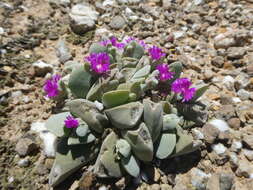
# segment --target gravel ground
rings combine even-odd
[[[42,123],[53,113],[57,110],[57,106],[51,101],[44,98],[42,87],[46,78],[50,77],[50,73],[61,73],[63,64],[70,60],[83,63],[83,57],[87,55],[87,50],[91,43],[112,34],[122,40],[125,36],[133,36],[143,40],[147,43],[158,45],[166,51],[169,59],[175,59],[181,61],[184,67],[184,76],[190,77],[194,83],[205,83],[211,85],[201,100],[207,106],[209,113],[209,121],[202,127],[191,128],[191,132],[201,145],[201,149],[196,152],[176,158],[171,158],[155,164],[155,167],[143,167],[142,179],[133,179],[126,177],[115,180],[99,180],[87,171],[88,166],[81,169],[59,187],[55,188],[61,190],[68,189],[103,190],[116,189],[168,190],[252,190],[253,182],[253,0],[247,0],[131,0],[100,0],[96,1],[70,0],[1,0],[0,5],[0,153],[0,190],[15,189],[30,190],[49,189],[47,176],[54,160],[46,155],[41,140],[31,127]]]

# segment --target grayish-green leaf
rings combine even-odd
[[[104,46],[99,44],[100,43],[94,43],[90,46],[89,51],[89,53],[95,53],[106,52],[107,51],[107,47]]]
[[[66,105],[70,108],[70,112],[77,117],[81,118],[84,121],[88,124],[89,128],[99,133],[102,133],[104,129],[104,128],[108,123],[108,121],[105,115],[101,114],[97,109],[95,104],[85,99],[77,99],[67,102]]]
[[[133,102],[131,103],[130,103],[119,106],[109,109],[105,110],[106,115],[114,126],[120,129],[129,129],[135,127],[140,121],[141,117],[143,113],[143,105],[139,102]]]
[[[164,133],[159,140],[160,140],[158,145],[156,153],[156,157],[160,159],[164,159],[168,157],[173,151],[175,147],[176,143],[176,136],[175,134],[165,133]]]
[[[62,113],[56,114],[51,116],[47,121],[45,125],[46,128],[52,133],[59,137],[65,136],[63,135],[65,134],[64,131],[65,125],[64,120],[66,120],[66,117],[72,114],[69,113],[71,112],[64,112]]]
[[[149,75],[151,70],[151,66],[149,65],[145,65],[145,66],[136,72],[133,76],[131,80],[141,78],[145,78]]]
[[[68,139],[68,145],[75,145],[84,144],[88,144],[96,140],[96,137],[92,134],[90,133],[83,137],[74,137],[70,136]]]
[[[77,67],[71,72],[69,80],[69,84],[68,85],[73,95],[77,97],[78,98],[82,98],[86,97],[87,94],[91,85],[91,74],[86,71],[85,72],[84,66],[79,66],[81,67]]]
[[[132,154],[131,156],[130,156],[127,158],[122,157],[121,159],[121,163],[123,167],[130,175],[134,177],[138,177],[140,173],[140,167],[138,162]]]
[[[91,144],[85,145],[68,146],[67,144],[67,140],[68,139],[64,138],[59,142],[57,149],[56,157],[53,166],[49,175],[49,182],[50,186],[54,187],[63,181],[72,174],[88,162],[96,157],[99,149],[98,149],[97,145]]]
[[[131,148],[134,154],[139,159],[143,161],[151,161],[153,158],[153,144],[151,136],[147,127],[145,124],[146,123],[141,123],[137,129],[135,130],[127,130],[121,131],[121,133],[123,137],[131,146]]]
[[[131,147],[129,143],[125,140],[123,139],[119,139],[116,144],[116,148],[117,152],[119,152],[123,157],[128,158],[130,155],[131,151]]]
[[[117,177],[117,178],[122,176],[122,173],[120,168],[120,164],[119,160],[116,160],[117,155],[115,151],[115,146],[118,139],[118,136],[112,131],[105,139],[101,147],[100,151],[93,169],[94,169],[94,174],[95,172],[98,177],[106,178],[109,177]]]
[[[167,114],[163,116],[163,131],[172,131],[176,129],[176,127],[178,127],[180,122],[180,118],[175,114]]]
[[[129,91],[127,90],[113,90],[115,91],[111,91],[106,93],[105,92],[102,98],[102,102],[103,104],[106,108],[110,108],[121,105],[127,102],[127,101],[129,97]]]
[[[144,110],[144,121],[149,130],[150,133],[152,137],[153,142],[155,142],[158,138],[162,129],[163,125],[163,108],[161,104],[159,103],[155,103],[147,99],[145,99],[143,100]]]

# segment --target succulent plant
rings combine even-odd
[[[155,159],[164,159],[188,153],[196,150],[191,134],[183,129],[196,124],[203,124],[207,118],[205,111],[197,101],[207,88],[205,85],[200,88],[191,88],[191,83],[189,79],[179,77],[183,69],[181,62],[167,63],[165,55],[161,49],[155,46],[149,48],[138,40],[133,38],[124,43],[112,39],[91,45],[88,56],[84,64],[79,64],[75,62],[66,64],[65,77],[54,82],[56,88],[58,83],[64,84],[66,98],[64,112],[53,115],[47,120],[46,126],[48,130],[56,135],[59,139],[55,161],[49,177],[50,186],[55,186],[60,183],[70,175],[88,162],[93,165],[93,172],[100,178],[120,177],[127,174],[137,178],[141,172],[140,163],[144,164]],[[56,96],[60,95],[61,91],[53,88],[57,92]]]

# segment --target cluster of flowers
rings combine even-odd
[[[155,46],[148,47],[143,40],[139,40],[133,37],[126,38],[123,43],[118,41],[116,37],[113,37],[108,40],[105,40],[99,43],[104,46],[111,45],[119,49],[123,49],[127,44],[134,40],[136,41],[148,51],[149,55],[153,61],[160,61],[167,55],[159,47]],[[84,59],[90,63],[91,69],[95,74],[102,75],[106,74],[110,69],[110,58],[108,54],[104,52],[100,53],[92,53]],[[180,94],[183,98],[182,102],[186,102],[191,100],[196,92],[196,88],[189,88],[192,84],[188,78],[179,78],[174,81],[171,85],[171,90],[175,93]],[[59,93],[59,89],[58,82],[60,79],[60,75],[55,75],[49,80],[47,80],[44,86],[44,90],[46,93],[46,97],[51,98],[56,97]],[[157,64],[156,69],[159,73],[158,80],[162,83],[166,82],[171,79],[173,79],[174,72],[171,72],[168,64],[164,63],[160,64]],[[74,119],[72,116],[68,116],[65,121],[65,126],[68,128],[75,128],[79,125],[78,120]]]

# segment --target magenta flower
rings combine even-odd
[[[106,46],[110,44],[115,47],[119,49],[123,49],[125,46],[125,44],[123,43],[118,42],[116,37],[112,36],[114,37],[112,37],[108,40],[101,41],[100,44],[101,45]]]
[[[56,97],[59,93],[59,89],[58,82],[60,79],[60,75],[56,75],[58,74],[54,75],[53,75],[51,79],[47,80],[46,81],[43,88],[46,94],[46,97],[51,98]]]
[[[78,120],[73,117],[69,115],[69,116],[66,117],[66,120],[64,120],[65,126],[68,128],[77,128],[79,124]]]
[[[163,53],[162,49],[160,49],[160,48],[156,46],[152,46],[152,47],[148,49],[149,54],[153,60],[159,60],[160,58],[165,56],[167,54]]]
[[[159,72],[159,80],[162,81],[166,81],[173,78],[174,72],[170,72],[169,70],[169,66],[168,65],[164,63],[165,64],[159,64],[156,66],[156,70],[160,71]]]
[[[91,65],[91,69],[95,72],[99,74],[103,74],[107,72],[110,68],[109,69],[110,62],[110,58],[108,54],[104,52],[100,52],[102,53],[91,53],[86,59],[90,64]]]
[[[109,40],[104,40],[98,43],[103,46],[107,46],[107,45],[111,44],[111,41]]]
[[[125,39],[125,43],[130,43],[132,41],[136,41],[138,43],[145,49],[147,48],[147,44],[142,40],[140,40],[136,38],[131,36],[132,37],[127,37],[129,38]]]
[[[118,49],[122,49],[126,46],[125,45],[124,43],[117,42],[117,38],[115,37],[111,37],[110,41],[111,41],[112,46],[117,47]]]
[[[191,84],[192,84],[188,78],[180,78],[178,79],[177,79],[172,83],[171,90],[176,93],[180,93],[183,97],[183,102],[186,102],[192,99],[196,91],[196,89],[194,88],[190,88]]]

